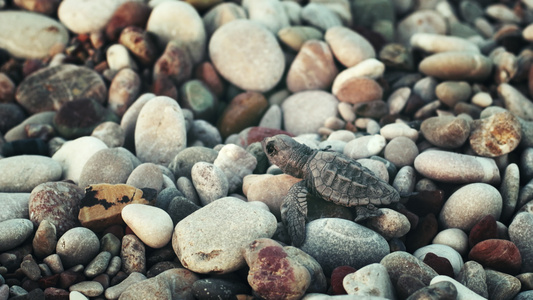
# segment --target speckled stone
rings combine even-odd
[[[452,194],[445,203],[440,214],[440,219],[441,225],[445,228],[459,228],[468,231],[480,220],[487,215],[491,215],[497,220],[500,216],[502,208],[502,199],[500,194],[497,189],[490,185],[485,183],[472,183],[462,187]]]
[[[471,126],[469,121],[463,117],[445,116],[439,116],[437,117],[431,117],[424,120],[421,125],[420,130],[423,136],[433,145],[443,148],[457,148],[464,144],[470,135]]]
[[[0,251],[10,250],[18,246],[24,242],[33,232],[33,226],[32,222],[26,219],[13,219],[0,222]]]
[[[63,265],[67,268],[80,264],[87,264],[98,254],[100,246],[99,240],[95,233],[88,229],[83,227],[76,227],[65,232],[58,241],[56,248],[56,252],[60,257]]]
[[[514,299],[514,296],[519,293],[521,288],[521,284],[519,280],[515,277],[511,275],[504,273],[488,269],[486,272],[486,276],[488,292],[491,299],[502,299],[507,300]]]
[[[392,163],[399,168],[406,166],[412,165],[416,157],[419,153],[418,149],[414,141],[406,137],[401,136],[392,139],[387,145],[384,150],[384,157]]]
[[[274,233],[277,227],[276,219],[270,212],[256,207],[236,198],[227,197],[218,200],[196,211],[177,224],[172,239],[172,246],[183,266],[197,273],[207,273],[211,272],[224,273],[231,272],[243,266],[246,262],[239,251],[252,240],[259,238],[270,238]],[[234,218],[237,214],[240,218]]]
[[[478,155],[488,157],[498,157],[510,153],[517,147],[521,140],[521,126],[518,118],[509,112],[501,112],[486,118],[475,120],[471,123],[472,131],[470,137],[470,144],[472,148]]]
[[[228,195],[229,185],[226,175],[220,168],[213,164],[204,162],[198,162],[191,168],[191,176],[192,182],[197,192],[202,205],[206,205]]]
[[[384,238],[375,232],[356,223],[347,220],[335,218],[323,218],[309,222],[306,226],[306,238],[300,248],[307,253],[314,257],[321,265],[326,275],[330,275],[333,269],[339,266],[348,265],[357,268],[379,261],[390,252],[388,244]],[[350,255],[352,249],[359,249],[357,257]]]
[[[62,235],[67,231],[79,224],[78,220],[78,216],[80,201],[84,194],[83,189],[73,184],[66,182],[48,182],[40,185],[33,189],[29,201],[29,217],[36,227],[41,221],[46,219],[56,227],[58,236]]]
[[[0,213],[0,222],[11,219],[24,218],[28,219],[29,217],[28,202],[29,204],[30,193],[0,193],[0,203],[2,203],[2,210]]]
[[[434,270],[420,260],[414,256],[406,252],[400,251],[396,251],[398,252],[393,252],[384,257],[379,263],[385,266],[392,282],[397,282],[401,275],[410,275],[415,277],[421,280],[424,284],[428,285],[432,279],[438,275]]]
[[[122,239],[122,243],[120,256],[122,260],[122,266],[121,270],[125,272],[126,274],[130,274],[134,272],[138,272],[144,274],[146,273],[146,251],[145,247],[143,243],[139,238],[132,234],[126,234]]]
[[[126,181],[134,169],[139,163],[136,157],[124,148],[119,147],[119,148],[102,149],[91,156],[83,168],[79,180],[79,186],[84,188],[89,185],[102,183],[115,184],[126,183]]]
[[[515,216],[513,220],[509,226],[509,235],[510,239],[518,248],[522,257],[522,266],[521,271],[522,273],[529,272],[533,272],[533,244],[531,238],[530,238],[533,233],[533,214],[526,212],[520,212]]]
[[[377,217],[373,218],[368,221],[367,226],[380,234],[388,240],[395,237],[399,238],[405,235],[411,228],[408,218],[404,215],[391,209],[385,208],[379,208],[384,213]]]

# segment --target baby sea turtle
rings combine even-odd
[[[306,198],[309,193],[336,204],[348,207],[356,207],[356,222],[371,217],[377,216],[382,213],[373,205],[385,205],[397,202],[401,199],[398,191],[386,182],[379,178],[371,171],[352,159],[340,153],[326,150],[314,150],[303,144],[299,143],[287,135],[277,135],[273,137],[265,138],[262,142],[263,149],[271,163],[277,165],[284,173],[304,179],[291,187],[281,207],[281,213],[282,219],[295,246],[301,245],[305,239],[305,225],[307,214],[307,207]]]

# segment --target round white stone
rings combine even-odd
[[[168,213],[161,209],[153,206],[141,204],[129,204],[123,208],[121,214],[124,221],[132,230],[137,236],[142,241],[147,245],[153,248],[160,248],[166,245],[171,240],[173,229],[173,223],[171,218]]]

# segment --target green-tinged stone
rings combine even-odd
[[[201,119],[211,121],[215,118],[218,104],[218,100],[205,84],[199,80],[189,80],[180,89],[180,104],[182,107],[191,109],[195,119]]]

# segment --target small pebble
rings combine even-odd
[[[130,173],[128,178],[126,184],[140,189],[149,188],[154,189],[158,193],[162,190],[163,186],[163,175],[161,170],[158,165],[151,163],[144,163],[139,165]]]
[[[231,144],[229,144],[224,146],[220,149],[217,157],[213,163],[213,165],[219,168],[226,176],[228,184],[228,193],[232,193],[242,188],[243,178],[247,175],[252,174],[257,164],[257,159],[250,153],[238,146]],[[194,176],[193,178],[193,184],[194,182]]]
[[[356,32],[346,27],[340,26],[329,28],[325,33],[325,40],[331,48],[337,60],[347,67],[352,67],[365,60],[377,57],[374,49],[367,39]]]
[[[96,277],[97,276],[105,272],[110,262],[112,257],[111,253],[106,251],[102,251],[89,263],[87,265],[84,271],[84,275],[90,278]]]
[[[419,155],[418,149],[414,141],[406,137],[401,136],[391,139],[387,144],[384,150],[384,157],[392,163],[399,168],[406,166],[412,165],[415,159]]]
[[[77,291],[75,292],[79,292],[88,297],[96,297],[104,293],[104,288],[99,282],[93,281],[84,281],[75,284],[69,287],[69,290],[72,292]]]
[[[145,247],[143,243],[139,238],[132,234],[128,234],[123,237],[120,256],[122,260],[122,270],[127,274],[131,274],[137,272],[145,274],[146,272],[146,252]]]
[[[401,275],[410,275],[415,277],[421,280],[424,284],[428,285],[432,279],[438,275],[434,270],[420,260],[414,256],[406,252],[399,251],[397,252],[393,252],[385,256],[379,263],[385,266],[392,282],[397,282]]]

